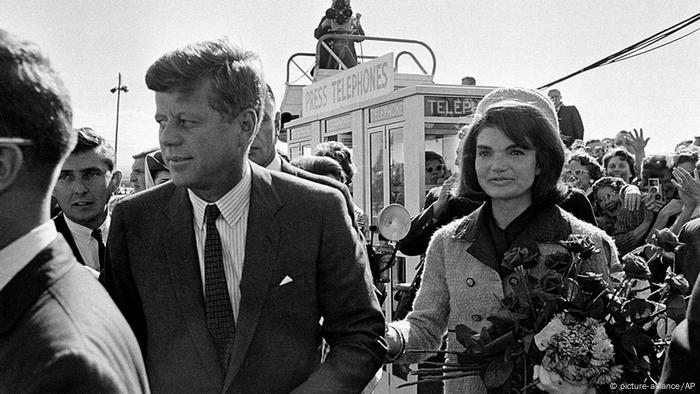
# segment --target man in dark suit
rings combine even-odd
[[[104,138],[95,133],[92,129],[85,127],[77,130],[78,137],[76,146],[62,167],[53,193],[62,211],[54,220],[58,232],[62,234],[70,246],[77,261],[99,272],[104,264],[105,247],[104,243],[108,235],[110,220],[108,205],[110,199],[119,187],[122,173],[114,168],[114,151]]]
[[[49,216],[51,191],[56,182],[58,172],[75,143],[75,135],[72,129],[70,100],[63,84],[34,44],[23,41],[0,30],[0,178],[0,318],[0,393],[134,393],[149,392],[144,365],[137,342],[127,323],[104,289],[88,271],[77,263],[63,237],[58,234]]]
[[[583,140],[584,136],[584,127],[579,113],[576,107],[563,105],[560,91],[556,89],[552,89],[548,93],[549,98],[553,103],[557,111],[560,134],[565,145],[569,148],[575,139]]]
[[[357,240],[341,194],[330,188],[259,167],[248,161],[248,150],[263,116],[265,86],[257,55],[244,51],[224,39],[193,44],[160,57],[148,70],[145,81],[156,97],[156,120],[160,125],[159,139],[163,155],[171,171],[173,181],[123,199],[114,209],[108,245],[108,258],[101,279],[135,331],[144,352],[152,391],[161,393],[218,393],[359,392],[380,367],[385,353],[384,322],[363,257],[363,246]],[[320,345],[323,337],[332,349],[322,365]]]
[[[700,280],[695,280],[692,292],[686,312],[686,318],[673,330],[672,339],[667,351],[661,376],[658,383],[656,393],[667,393],[678,391],[677,385],[685,385],[682,387],[696,393],[700,385],[700,377],[698,373],[698,365],[700,365]]]

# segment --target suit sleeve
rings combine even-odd
[[[30,385],[27,389],[26,393],[73,393],[77,394],[88,393],[145,393],[149,392],[148,386],[142,386],[137,382],[127,382],[119,378],[115,372],[99,361],[79,352],[68,352],[58,355],[51,362],[44,365],[35,374],[35,378],[31,380]]]
[[[322,334],[331,349],[326,359],[314,373],[300,386],[294,392],[305,393],[314,392],[359,393],[382,365],[386,351],[386,343],[384,339],[385,321],[377,299],[374,293],[366,255],[364,251],[364,245],[360,244],[352,226],[340,193],[334,190],[320,211],[322,216],[322,229],[321,250],[317,262],[317,294],[323,319]]]
[[[572,119],[574,139],[579,139],[583,140],[584,132],[584,128],[581,117],[576,107],[572,105]]]
[[[397,247],[401,252],[407,255],[412,256],[423,254],[427,251],[428,245],[433,234],[443,223],[434,221],[433,209],[432,204],[411,219],[411,226],[409,232],[403,239],[398,242]]]
[[[147,335],[145,317],[142,308],[142,303],[132,274],[127,243],[127,227],[124,220],[124,204],[120,204],[115,207],[112,217],[107,246],[107,252],[104,268],[100,276],[100,280],[128,322],[140,345],[142,353],[146,355],[146,341]]]

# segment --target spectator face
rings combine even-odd
[[[559,91],[557,90],[551,90],[548,92],[548,96],[556,108],[557,107],[561,104],[561,95]]]
[[[145,190],[145,157],[140,157],[142,158],[135,159],[132,165],[131,169],[130,180],[132,183],[134,188],[134,192],[139,192]]]
[[[170,172],[165,170],[164,170],[157,172],[154,179],[154,183],[155,185],[159,185],[168,181],[171,179]]]
[[[445,174],[446,170],[445,165],[442,161],[438,160],[430,160],[425,163],[425,183],[428,185],[438,185],[445,181]]]
[[[672,174],[670,169],[665,168],[662,170],[654,169],[644,174],[644,179],[642,179],[641,185],[644,189],[648,189],[648,182],[650,178],[658,178],[665,201],[667,202],[674,199],[676,193],[676,189],[672,182]]]
[[[631,171],[628,162],[617,156],[610,157],[610,159],[606,168],[606,175],[616,177],[622,178],[625,182],[629,183],[631,176]]]
[[[586,145],[586,149],[585,149],[587,153],[597,159],[601,158],[605,153],[605,148],[602,142],[598,141],[594,141],[596,142],[591,142]]]
[[[63,165],[53,194],[66,217],[72,221],[91,229],[98,228],[106,218],[106,207],[112,194],[116,191],[121,180],[121,175],[118,171],[113,173],[109,170],[107,165],[99,155],[93,151],[76,154],[71,154]]]
[[[189,91],[178,91],[156,92],[156,121],[160,124],[159,138],[163,157],[170,171],[173,182],[177,185],[190,188],[199,196],[207,201],[214,201],[231,189],[235,184],[239,173],[247,158],[247,148],[254,131],[257,117],[253,109],[245,109],[235,117],[222,115],[211,107],[211,90],[209,81],[204,81]]]
[[[475,166],[478,182],[485,193],[494,201],[505,201],[519,203],[526,207],[530,205],[532,198],[532,187],[536,175],[540,172],[536,164],[536,153],[534,149],[525,149],[518,146],[499,129],[487,126],[481,130],[477,136]]]
[[[267,166],[273,161],[276,155],[276,145],[278,131],[274,104],[269,98],[266,102],[264,116],[255,139],[250,147],[249,156],[250,160],[261,166]]]
[[[566,174],[569,178],[575,179],[575,184],[571,185],[585,191],[590,187],[591,183],[591,178],[588,170],[586,166],[582,165],[579,160],[571,160],[567,166]]]
[[[604,187],[597,191],[595,198],[598,205],[603,213],[609,216],[617,217],[617,212],[619,208],[619,192],[609,187]]]
[[[685,162],[678,164],[677,167],[682,168],[691,174],[692,174],[696,167],[692,162],[685,161]]]

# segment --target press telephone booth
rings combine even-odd
[[[382,208],[393,203],[402,204],[413,216],[423,209],[426,192],[435,185],[426,184],[424,151],[429,150],[441,155],[450,171],[458,171],[455,163],[459,129],[470,121],[480,99],[494,88],[485,86],[441,85],[434,83],[435,59],[432,55],[432,72],[412,73],[400,73],[398,59],[407,55],[403,51],[395,57],[392,52],[346,70],[318,70],[307,85],[294,85],[289,83],[289,66],[296,64],[294,59],[302,54],[293,55],[288,63],[288,81],[280,110],[300,117],[285,124],[290,160],[309,153],[320,142],[338,141],[352,149],[354,165],[358,168],[350,186],[354,201],[367,214],[372,224],[376,225],[377,216]],[[392,290],[398,283],[411,282],[420,259],[399,254],[392,272]],[[396,386],[405,382],[404,377],[396,376],[389,368],[376,392],[393,392]],[[394,306],[393,290],[384,305],[386,315],[390,319]],[[415,41],[419,45],[433,52],[425,44]],[[401,393],[412,393],[411,389],[402,389]],[[416,56],[409,56],[416,62]]]

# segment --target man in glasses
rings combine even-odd
[[[72,114],[69,96],[60,79],[36,46],[0,30],[0,222],[2,226],[0,233],[0,367],[0,391],[13,393],[20,392],[102,393],[149,392],[144,365],[137,342],[127,323],[105,291],[91,274],[77,263],[63,237],[59,235],[49,216],[51,192],[56,182],[59,170],[75,144],[75,132],[71,129]]]

